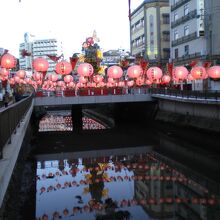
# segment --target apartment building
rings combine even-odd
[[[130,40],[131,56],[142,56],[146,59],[153,63],[160,63],[162,64],[168,62],[170,55],[170,13],[169,0],[146,0],[131,13],[130,24]]]

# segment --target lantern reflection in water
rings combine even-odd
[[[70,112],[65,112],[63,111],[62,113],[56,112],[50,112],[42,118],[39,124],[39,132],[54,131],[72,131],[73,129],[73,124]],[[88,117],[84,117],[82,118],[83,126],[83,130],[91,130],[102,129],[106,129],[106,127],[100,123]]]
[[[185,174],[187,170],[182,170],[182,167],[170,161],[165,157],[148,149],[144,148],[143,152],[139,154],[135,153],[137,149],[132,150],[126,149],[120,149],[120,151],[102,152],[106,156],[98,157],[88,157],[88,152],[82,153],[80,157],[73,154],[67,159],[48,161],[38,161],[37,173],[36,216],[41,219],[46,215],[51,219],[58,213],[60,218],[88,220],[107,219],[114,219],[119,213],[125,217],[120,219],[128,219],[131,215],[133,220],[155,219],[154,216],[158,219],[163,219],[167,220],[176,219],[174,213],[178,212],[182,219],[188,219],[189,214],[195,217],[201,214],[200,212],[201,208],[207,215],[211,207],[219,206],[220,202],[219,195],[212,192],[212,186],[205,183],[203,176],[193,173]],[[130,152],[124,156],[115,152]],[[95,155],[99,154],[97,151]],[[203,218],[205,220],[209,218]]]

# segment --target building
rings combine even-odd
[[[60,42],[56,39],[50,38],[52,39],[46,39],[34,40],[29,33],[25,33],[24,38],[24,43],[21,43],[20,46],[19,50],[20,54],[19,61],[20,59],[20,69],[24,69],[28,71],[32,72],[32,60],[38,57],[42,57],[48,60],[49,64],[48,74],[54,71],[56,63],[50,59],[47,55],[60,56],[63,52],[62,46],[62,42]],[[27,56],[22,56],[22,51],[25,51],[30,54]]]
[[[187,65],[195,60],[199,60],[198,65],[202,65],[205,61],[211,61],[212,65],[219,64],[220,62],[220,42],[218,38],[220,34],[220,30],[218,26],[220,19],[220,0],[170,0],[171,14],[171,58],[176,65]],[[192,84],[192,90],[213,89],[218,89],[218,84],[212,80],[208,80],[205,84],[203,79]]]
[[[131,13],[130,22],[130,40],[131,56],[142,56],[146,59],[153,63],[159,63],[163,64],[169,61],[170,55],[170,17],[169,12],[170,14],[169,0],[145,0],[142,4]]]

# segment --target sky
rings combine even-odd
[[[129,52],[130,48],[129,21],[128,16],[128,0],[19,0],[0,0],[1,27],[0,42],[0,48],[8,49],[10,53],[17,57],[19,56],[19,44],[24,42],[24,33],[27,32],[35,36],[35,39],[55,38],[62,41],[64,56],[67,58],[73,54],[81,52],[81,47],[86,38],[92,36],[94,30],[96,30],[98,38],[100,39],[99,45],[103,52],[112,49],[124,49]],[[144,0],[131,0],[131,11],[138,7]]]

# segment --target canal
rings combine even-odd
[[[130,124],[124,123],[114,128],[110,128],[88,117],[83,117],[83,130],[75,133],[71,131],[72,123],[67,112],[60,114],[49,114],[42,118],[39,128],[39,132],[33,139],[31,144],[33,148],[27,160],[26,166],[22,172],[23,183],[22,188],[24,194],[20,193],[21,189],[17,189],[18,195],[11,195],[11,201],[6,207],[5,219],[21,219],[52,220],[56,219],[77,220],[154,220],[158,219],[173,220],[220,220],[220,203],[219,148],[220,144],[218,134],[208,133],[204,131],[190,128],[182,128],[166,123],[136,123]],[[9,209],[14,204],[22,200],[26,201],[17,209]]]

